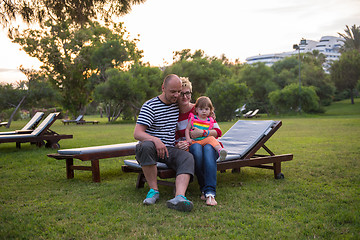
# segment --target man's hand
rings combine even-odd
[[[143,141],[152,141],[154,144],[156,148],[158,157],[161,159],[163,159],[166,157],[164,156],[169,157],[169,154],[167,149],[164,143],[158,138],[150,135],[145,132],[145,131],[147,128],[147,126],[139,124],[136,124],[134,131],[134,137],[136,140]]]
[[[164,156],[169,157],[169,154],[167,148],[163,142],[159,139],[158,138],[154,138],[153,141],[155,145],[157,152],[157,154],[160,159],[164,159],[166,157]]]

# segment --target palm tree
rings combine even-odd
[[[347,51],[356,50],[359,52],[360,52],[360,26],[356,26],[355,23],[351,28],[351,30],[346,24],[345,34],[339,33],[338,33],[343,39],[344,37],[344,44],[341,50],[343,51]]]

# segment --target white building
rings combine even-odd
[[[345,43],[342,40],[342,38],[330,36],[322,36],[319,42],[311,40],[302,40],[299,45],[298,45],[300,49],[300,53],[312,52],[312,51],[316,50],[325,55],[326,57],[326,61],[323,65],[325,71],[328,72],[328,70],[332,61],[339,60],[341,54],[339,51],[340,47]],[[246,59],[246,63],[253,64],[258,62],[262,62],[268,66],[272,66],[276,62],[290,56],[299,54],[298,49],[290,52],[279,53],[260,55],[249,57]]]

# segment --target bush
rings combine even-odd
[[[235,116],[235,110],[241,105],[242,105],[245,100],[249,94],[249,90],[245,84],[234,83],[227,80],[219,80],[213,82],[206,91],[206,95],[210,98],[215,108],[216,116],[216,121],[231,121]]]
[[[1,114],[1,118],[3,119],[7,119],[8,120],[13,112],[15,108],[12,108],[4,110]],[[20,118],[21,120],[21,114],[19,110],[15,113],[15,114],[12,120],[15,121],[19,120]]]
[[[271,92],[269,95],[270,102],[273,108],[276,112],[283,113],[299,111],[299,106],[301,106],[301,110],[308,113],[315,112],[323,112],[319,105],[319,98],[316,93],[314,87],[310,86],[311,87],[302,86],[299,95],[299,86],[295,83],[285,87],[284,89]]]

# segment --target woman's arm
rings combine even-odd
[[[185,130],[185,136],[186,140],[190,145],[192,142],[192,140],[190,136],[190,131],[192,127],[191,121],[190,119]]]

